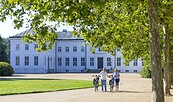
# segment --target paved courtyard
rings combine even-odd
[[[16,95],[0,96],[1,101],[4,102],[151,102],[151,79],[147,79],[141,78],[139,74],[129,73],[120,73],[121,75],[120,88],[119,92],[101,92],[101,88],[99,88],[99,92],[94,92],[94,89],[92,88],[86,89],[82,89],[65,91],[49,92],[44,93],[26,94]],[[62,74],[56,73],[58,74],[17,74],[12,77],[13,78],[42,78],[61,79],[74,79],[87,80],[91,80],[94,78],[91,76],[95,74],[70,74]],[[170,97],[165,97],[166,102],[173,102],[173,96],[168,96]],[[172,95],[173,93],[173,88],[171,91]]]

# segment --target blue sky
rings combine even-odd
[[[14,27],[13,20],[8,18],[5,22],[0,22],[0,33],[1,37],[6,38],[10,36],[12,36],[26,30],[28,30],[24,27],[23,27],[18,30],[19,29],[14,29]],[[71,31],[74,29],[70,26],[64,26],[62,24],[60,28],[58,28],[58,31],[62,31],[62,29],[68,29],[66,30]]]

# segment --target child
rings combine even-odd
[[[95,92],[98,91],[99,81],[99,76],[97,75],[96,74],[94,80],[93,78],[93,83],[95,90]]]
[[[114,87],[114,80],[113,76],[110,76],[111,79],[109,81],[110,88],[110,92],[112,92]]]

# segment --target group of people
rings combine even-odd
[[[107,89],[106,82],[107,84],[106,80],[107,82],[106,78],[107,79],[106,77],[109,77],[111,79],[109,81],[110,91],[113,91],[115,87],[115,91],[118,91],[119,88],[120,76],[118,69],[115,68],[113,73],[110,75],[107,74],[106,69],[107,68],[103,68],[103,69],[97,76],[96,74],[94,79],[93,80],[93,84],[96,92],[97,90],[98,92],[99,82],[99,77],[102,77],[100,78],[101,80],[102,91],[105,91],[106,93]]]

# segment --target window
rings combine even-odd
[[[20,50],[20,45],[18,43],[16,46],[16,50]]]
[[[45,67],[46,65],[46,55],[45,57]]]
[[[81,52],[84,52],[84,48],[86,47],[82,46],[81,47]]]
[[[55,65],[55,58],[54,56],[52,63],[53,63],[53,68]]]
[[[138,66],[138,61],[136,60],[134,60],[133,63],[134,66]]]
[[[53,65],[52,56],[50,59],[50,66],[52,66]]]
[[[29,56],[25,56],[25,65],[29,65]]]
[[[58,47],[58,52],[61,52],[61,47]]]
[[[91,57],[90,60],[90,66],[94,66],[94,57]]]
[[[107,59],[107,66],[111,66],[111,58],[109,56]]]
[[[119,57],[117,57],[117,66],[121,66],[121,58]]]
[[[81,59],[81,66],[85,66],[85,58],[83,56]]]
[[[69,70],[64,70],[67,72],[69,72]]]
[[[77,47],[75,45],[73,48],[73,52],[77,52]]]
[[[38,44],[34,44],[34,49],[38,48]]]
[[[77,66],[77,58],[73,58],[73,66]]]
[[[58,66],[62,66],[62,58],[59,57],[58,60]]]
[[[38,65],[38,56],[34,56],[34,65]]]
[[[69,58],[65,58],[65,66],[69,66]]]
[[[134,70],[134,72],[137,72],[137,70]]]
[[[117,48],[117,51],[120,51],[120,48]]]
[[[25,44],[25,50],[29,50],[29,44]]]
[[[98,51],[102,51],[100,46],[98,49]]]
[[[20,57],[18,56],[16,56],[16,65],[20,65]]]
[[[125,70],[125,72],[129,72],[129,70]]]
[[[142,66],[144,66],[144,61],[142,61]]]
[[[67,32],[67,29],[63,29],[63,32]]]
[[[65,52],[69,52],[69,47],[66,47],[65,50]]]

